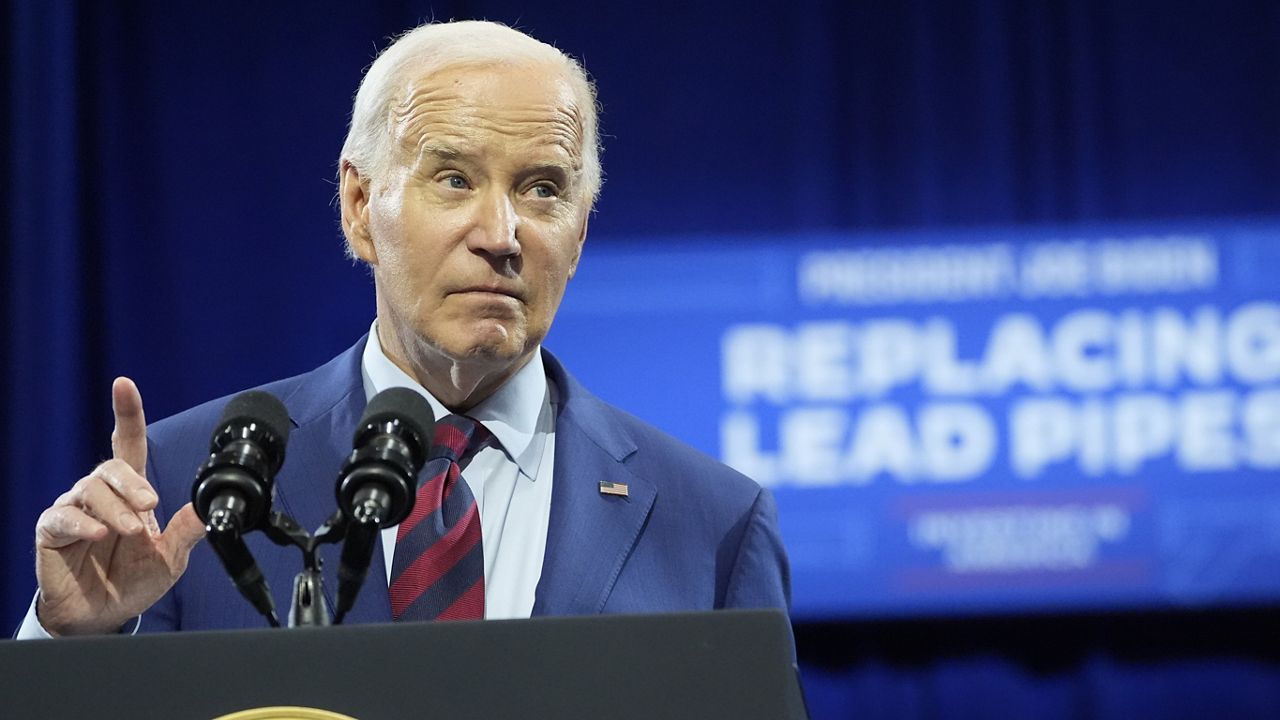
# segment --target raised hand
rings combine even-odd
[[[115,425],[112,437],[113,457],[95,468],[41,514],[36,527],[36,571],[39,588],[36,610],[41,624],[52,636],[114,632],[125,622],[150,607],[177,581],[186,568],[191,549],[204,537],[204,527],[189,502],[173,515],[165,531],[160,532],[154,511],[159,498],[145,477],[147,451],[145,417],[137,385],[127,378],[117,378],[111,387]]]

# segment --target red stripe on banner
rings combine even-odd
[[[427,590],[457,564],[481,539],[480,520],[474,502],[465,515],[457,524],[419,556],[409,566],[391,585],[390,589],[393,617],[397,618]]]
[[[468,620],[483,619],[485,599],[483,575],[461,596],[437,616],[435,620]]]

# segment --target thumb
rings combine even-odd
[[[205,524],[200,520],[191,503],[187,503],[173,515],[161,537],[161,542],[165,547],[168,555],[175,566],[185,568],[187,557],[196,544],[205,537]]]

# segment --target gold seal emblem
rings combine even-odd
[[[281,707],[266,707],[241,711],[215,718],[212,720],[357,720],[352,717],[334,712],[312,708],[279,706]]]

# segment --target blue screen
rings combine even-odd
[[[774,492],[793,569],[794,615],[805,618],[1245,603],[1280,598],[1280,327],[1280,221],[1244,220],[1232,222],[998,229],[880,234],[643,238],[586,249],[547,344],[591,390],[754,478]]]

